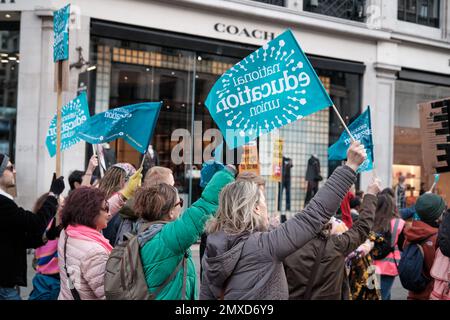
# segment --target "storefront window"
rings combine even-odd
[[[423,167],[422,158],[420,122],[418,104],[434,100],[450,97],[450,87],[436,85],[402,80],[396,80],[395,108],[394,159],[394,164],[399,165],[419,166],[421,170],[416,176],[423,182],[429,181],[429,176],[430,172]],[[421,186],[418,180],[414,185],[417,192],[417,185]],[[398,179],[394,176],[393,184],[397,183]],[[394,166],[394,172],[396,167]]]
[[[214,54],[217,43],[211,42],[211,50],[201,49],[197,51],[180,48],[166,47],[130,41],[110,39],[98,36],[91,36],[91,61],[96,64],[95,80],[91,86],[91,104],[95,104],[95,113],[119,106],[146,101],[163,101],[163,105],[151,144],[158,155],[159,165],[170,168],[174,173],[176,186],[182,195],[194,202],[202,192],[199,186],[201,163],[206,160],[202,155],[210,140],[203,136],[208,129],[217,128],[204,104],[210,90],[218,78],[227,70],[245,56],[245,51],[241,57]],[[291,210],[296,211],[303,207],[306,191],[305,175],[309,158],[314,155],[321,161],[321,175],[325,180],[340,162],[328,162],[327,151],[329,145],[335,142],[344,130],[331,109],[327,109],[309,116],[302,120],[284,127],[277,132],[279,137],[284,139],[284,156],[292,159],[294,166],[291,173]],[[361,75],[352,73],[317,68],[316,70],[330,95],[348,123],[360,114],[360,87]],[[279,185],[270,179],[272,167],[271,167],[273,135],[269,134],[259,138],[257,142],[261,164],[261,174],[266,180],[267,193],[269,209],[275,212]],[[118,161],[130,162],[136,166],[140,165],[140,154],[121,139],[111,143]],[[183,151],[189,153],[188,159],[193,159],[193,167],[188,163],[175,164],[172,155],[175,146],[184,141],[185,145]],[[183,130],[191,136],[192,140],[171,141],[174,130]],[[283,198],[282,210],[286,209],[286,194]],[[240,151],[233,151],[236,160]],[[224,163],[227,161],[224,148]]]
[[[9,155],[14,161],[17,105],[18,72],[20,60],[19,59],[19,26],[18,21],[19,15],[11,13],[9,19],[17,18],[15,22],[9,23],[1,23],[0,26],[0,153],[4,153]]]

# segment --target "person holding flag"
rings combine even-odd
[[[274,299],[285,300],[289,298],[289,294],[282,262],[285,258],[302,247],[315,237],[322,227],[336,212],[345,194],[356,179],[356,170],[365,160],[367,156],[363,145],[356,141],[348,149],[347,164],[335,170],[328,180],[302,212],[298,213],[291,219],[268,232],[269,222],[267,207],[264,194],[256,183],[248,181],[237,181],[226,186],[221,193],[217,215],[207,225],[208,238],[205,252],[202,262],[203,273],[199,299],[215,300],[220,299],[248,300],[253,299]]]

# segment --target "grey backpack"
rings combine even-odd
[[[141,225],[137,234],[126,234],[127,240],[115,247],[112,251],[107,262],[104,281],[104,285],[105,295],[107,300],[154,300],[160,292],[174,277],[183,265],[184,269],[183,278],[183,290],[185,287],[187,266],[186,259],[187,255],[185,255],[175,269],[163,283],[152,293],[149,292],[142,264],[140,253],[140,244],[138,240],[138,234],[147,230],[152,225],[158,228],[152,237],[146,239],[146,242],[151,240],[162,228],[165,222],[157,221],[158,222],[146,223]],[[183,291],[183,300],[185,295]]]

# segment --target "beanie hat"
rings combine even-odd
[[[0,176],[4,174],[3,173],[5,170],[7,166],[9,161],[9,157],[7,155],[3,154],[0,153]]]
[[[416,203],[415,208],[418,215],[422,221],[428,224],[432,223],[440,217],[444,213],[445,207],[445,202],[442,197],[436,194],[430,193],[425,193],[419,197]]]

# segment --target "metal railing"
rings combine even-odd
[[[359,21],[361,22],[365,21],[366,15],[365,17],[366,0],[304,0],[304,11],[312,12],[329,16],[331,16],[349,20]]]

